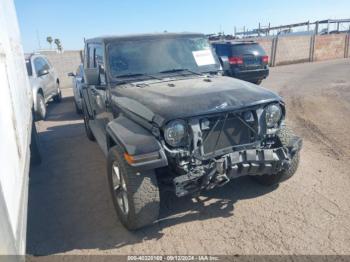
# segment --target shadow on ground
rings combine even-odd
[[[234,215],[234,205],[238,200],[258,197],[269,192],[275,188],[259,187],[248,178],[240,178],[222,187],[203,193],[200,201],[187,197],[179,199],[169,192],[161,192],[161,212],[159,221],[152,226],[135,232],[129,232],[121,224],[116,216],[107,186],[105,159],[97,144],[88,140],[85,135],[83,123],[79,116],[75,114],[74,107],[71,99],[66,99],[60,104],[49,105],[48,121],[39,123],[40,137],[42,144],[43,164],[31,168],[30,177],[28,216],[27,253],[34,255],[50,255],[80,249],[92,249],[105,250],[130,245],[151,239],[162,239],[164,228],[171,227],[178,224],[196,220],[203,220]]]

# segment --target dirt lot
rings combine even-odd
[[[162,194],[161,218],[155,226],[131,233],[123,228],[114,211],[107,187],[104,157],[96,143],[91,142],[85,137],[83,123],[79,116],[75,114],[71,90],[67,90],[62,105],[49,104],[48,121],[38,123],[43,152],[43,164],[31,170],[29,197],[27,248],[28,254],[44,255],[64,253],[75,254],[276,254],[350,254],[350,97],[350,59],[295,65],[272,68],[270,77],[262,85],[278,92],[286,99],[288,123],[305,139],[299,170],[293,178],[276,188],[265,188],[256,184],[248,178],[240,178],[219,189],[203,193],[200,203],[189,197],[179,199],[169,194]]]

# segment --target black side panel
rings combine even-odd
[[[130,155],[138,155],[150,153],[160,151],[161,147],[159,143],[155,137],[147,130],[141,126],[123,116],[121,116],[110,122],[107,126],[107,133],[116,141],[121,144]]]

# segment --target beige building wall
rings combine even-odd
[[[295,63],[305,62],[309,61],[310,57],[310,46],[311,36],[297,36],[281,37],[278,39],[275,62],[276,65],[279,65]]]
[[[72,83],[71,78],[66,75],[70,72],[75,72],[77,68],[81,62],[81,51],[79,50],[72,50],[70,51],[65,51],[62,53],[58,53],[55,51],[41,51],[40,53],[45,55],[53,66],[58,74],[61,88],[70,88]]]
[[[315,42],[314,61],[330,60],[331,59],[344,58],[345,50],[345,42],[346,34],[335,34],[333,35],[320,35],[316,36]]]

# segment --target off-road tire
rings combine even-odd
[[[144,227],[153,223],[157,220],[159,215],[160,199],[159,189],[156,176],[154,170],[140,171],[128,164],[124,157],[124,151],[120,146],[116,145],[110,149],[108,154],[107,169],[108,181],[111,194],[115,209],[122,224],[129,230],[135,230]],[[113,163],[116,163],[119,169],[121,175],[125,180],[129,210],[127,214],[123,213],[119,205],[114,190],[112,174]]]
[[[91,129],[89,124],[90,118],[88,114],[87,107],[84,101],[82,105],[83,111],[83,116],[85,131],[87,136],[90,141],[95,141],[95,137]]]
[[[57,86],[57,96],[56,94],[53,98],[53,101],[56,103],[60,103],[62,100],[62,95],[61,90],[58,83],[56,84]]]
[[[37,100],[35,111],[35,119],[38,120],[45,120],[46,116],[47,113],[45,100],[42,94],[38,92],[36,102]]]
[[[288,169],[280,172],[276,174],[273,174],[269,175],[269,174],[258,176],[253,176],[253,179],[259,183],[260,184],[266,186],[270,186],[278,184],[288,179],[294,175],[297,169],[299,164],[300,154],[298,151],[291,159],[291,163]],[[278,134],[277,134],[283,146],[287,146],[289,143],[290,139],[294,136],[293,131],[285,126],[284,126],[279,130]]]

